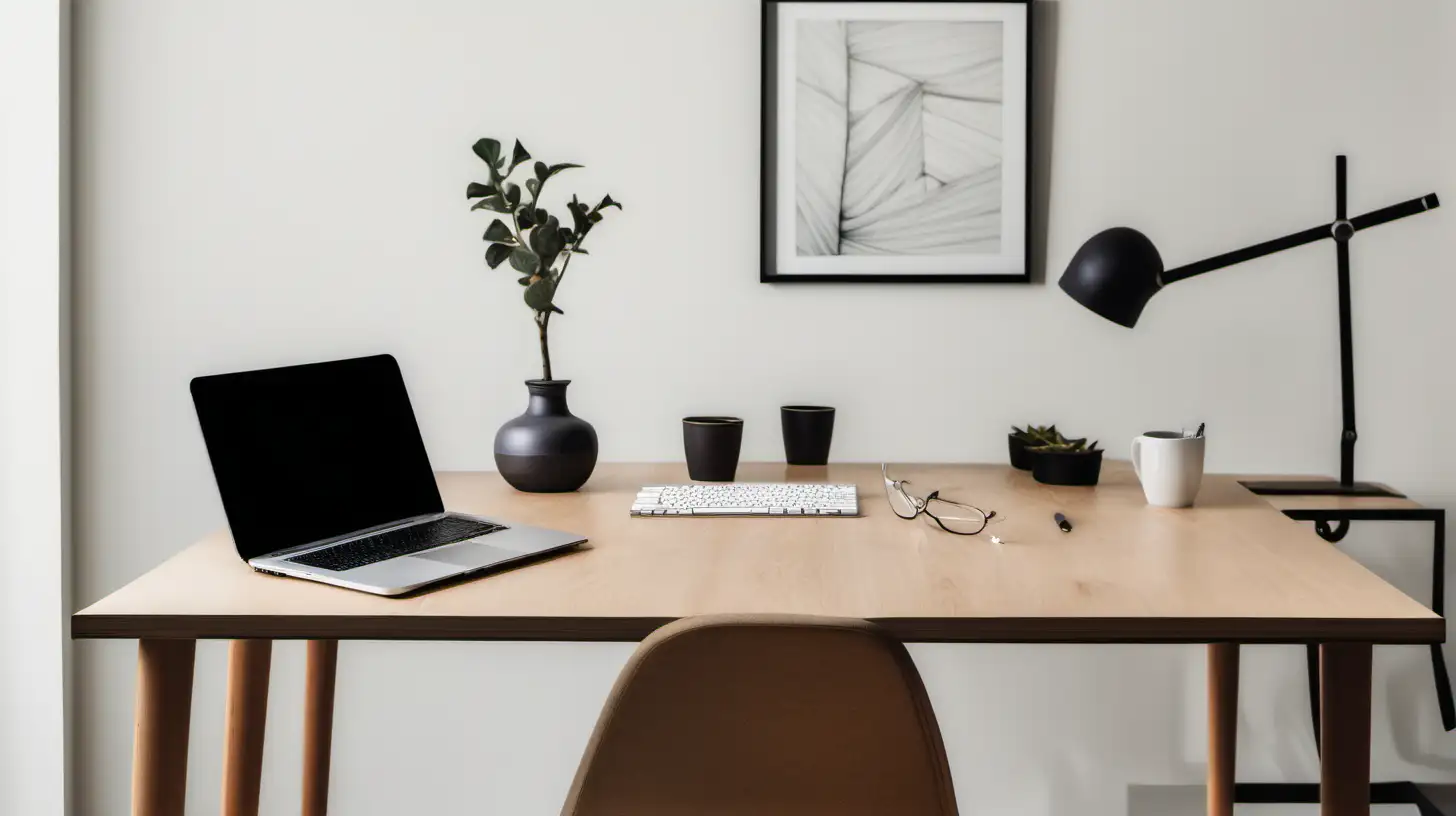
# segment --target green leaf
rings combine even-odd
[[[578,254],[585,255],[589,254],[587,250],[575,248],[574,246],[570,251],[573,254]]]
[[[519,205],[521,197],[521,188],[516,184],[507,182],[504,186],[503,190],[503,194],[511,209],[512,210]]]
[[[572,230],[568,228],[563,227],[559,229],[561,237],[563,248],[567,245],[571,244],[575,238],[575,236]]]
[[[510,229],[501,219],[494,219],[483,235],[485,241],[499,242],[515,244],[515,238]]]
[[[558,254],[564,249],[566,241],[562,236],[562,232],[558,221],[553,215],[534,229],[528,239],[532,249],[539,258],[541,271],[549,270]]]
[[[585,205],[581,204],[575,195],[567,205],[572,217],[575,230],[578,235],[584,237],[590,229],[591,225]]]
[[[562,310],[553,303],[551,306],[551,311],[557,314],[564,314],[564,311]]]
[[[493,187],[487,184],[483,184],[478,182],[471,182],[467,188],[467,199],[476,198],[493,195],[495,191]]]
[[[534,173],[537,179],[544,184],[546,180],[562,171],[569,169],[582,167],[582,165],[568,163],[564,163],[548,166],[542,162],[537,161],[533,167]]]
[[[517,282],[520,285],[525,286],[529,285],[532,281],[532,276],[524,276],[519,278]]]
[[[495,269],[511,255],[513,251],[512,247],[505,244],[497,243],[489,245],[485,255],[486,261],[491,269]]]
[[[498,212],[507,213],[511,212],[510,206],[498,195],[494,195],[482,199],[472,206],[471,210],[488,209]]]
[[[533,177],[526,180],[525,183],[526,190],[532,195],[533,201],[539,194],[541,182],[537,179]]]
[[[528,276],[537,274],[540,268],[540,259],[531,251],[522,247],[517,247],[511,253],[509,259],[512,267],[518,271]]]
[[[519,228],[523,230],[531,228],[536,223],[534,220],[534,210],[528,206],[522,206],[515,213]]]
[[[499,141],[487,138],[483,138],[476,141],[472,148],[476,155],[493,168],[498,168],[501,163],[501,145]]]
[[[548,211],[543,208],[536,208],[533,213],[532,220],[537,225],[545,223],[549,217]]]
[[[598,212],[607,207],[615,207],[621,210],[623,205],[613,199],[609,194],[604,196],[601,202],[594,208],[593,212]]]
[[[524,300],[529,307],[537,311],[550,311],[554,308],[552,301],[558,281],[550,275],[539,278],[527,286],[524,292]]]
[[[514,143],[512,159],[509,168],[506,172],[507,175],[514,171],[517,166],[531,158],[529,154],[518,139]]]

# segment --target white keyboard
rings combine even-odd
[[[634,516],[858,516],[858,499],[855,484],[778,483],[724,483],[718,484],[658,485],[641,488],[630,511]]]

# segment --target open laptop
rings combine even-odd
[[[445,511],[399,367],[391,355],[378,356],[195,378],[191,384],[192,396],[238,555],[257,571],[300,578],[382,595],[399,595],[434,583],[581,544],[582,536]]]

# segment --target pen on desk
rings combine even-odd
[[[1058,512],[1054,514],[1054,519],[1063,533],[1070,533],[1072,530],[1072,524],[1062,513]]]

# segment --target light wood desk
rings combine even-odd
[[[1430,608],[1442,615],[1445,591],[1445,509],[1425,506],[1404,496],[1264,495],[1263,499],[1295,520],[1312,522],[1319,536],[1332,544],[1343,540],[1353,522],[1429,524],[1432,534]],[[1371,784],[1371,801],[1386,804],[1404,804],[1416,807],[1423,816],[1436,816],[1451,811],[1449,796],[1441,794],[1440,787],[1405,781],[1382,781]],[[1236,802],[1253,804],[1307,804],[1319,802],[1318,785],[1289,781],[1236,784]],[[1433,682],[1443,727],[1447,732],[1456,730],[1456,707],[1442,643],[1429,644]],[[1307,670],[1314,742],[1318,747],[1320,737],[1319,654],[1317,645],[1307,645]],[[1273,482],[1290,480],[1307,483],[1314,481],[1335,482],[1327,476],[1242,476],[1241,481]],[[1436,803],[1447,799],[1444,808]]]
[[[325,642],[312,645],[304,813],[323,813],[332,689],[332,639],[553,640],[636,640],[679,616],[725,612],[806,613],[871,619],[905,641],[1207,643],[1209,647],[1210,813],[1231,814],[1239,643],[1319,643],[1322,656],[1322,814],[1368,814],[1371,644],[1443,642],[1446,622],[1225,476],[1208,476],[1193,510],[1150,508],[1127,464],[1108,461],[1099,488],[1049,488],[1003,466],[897,466],[891,472],[916,487],[998,511],[999,522],[975,538],[947,535],[923,521],[895,518],[884,500],[878,465],[831,465],[826,469],[744,464],[739,480],[847,481],[859,484],[863,518],[732,519],[630,518],[627,509],[641,484],[686,481],[682,465],[603,465],[580,494],[518,494],[492,473],[440,475],[447,508],[584,533],[591,541],[581,549],[541,563],[405,599],[385,599],[312,583],[255,574],[237,559],[226,533],[212,535],[72,618],[72,637],[140,639],[133,812],[142,816],[181,814],[195,639],[236,639],[230,672],[223,812],[256,814],[269,639],[304,638]],[[1074,521],[1074,533],[1062,534],[1051,518],[1058,510]]]

